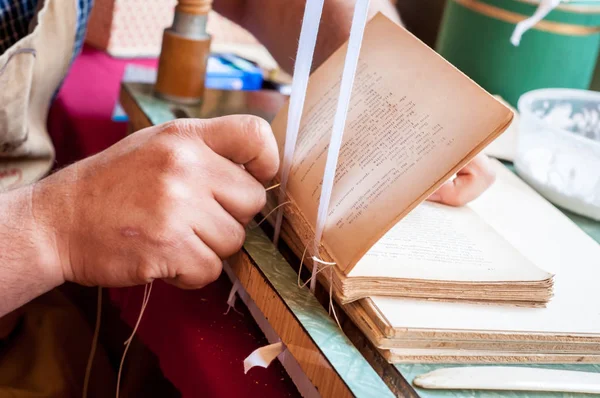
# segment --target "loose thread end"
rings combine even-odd
[[[143,295],[141,310],[135,325],[131,334],[129,338],[125,342],[125,347],[118,370],[117,379],[116,394],[116,398],[119,398],[121,376],[126,355],[133,339],[136,333],[149,300],[152,289],[153,283],[152,281],[144,286],[144,297]]]
[[[281,183],[277,183],[279,184],[276,184],[266,188],[265,191],[267,192],[271,190],[275,189],[280,186],[281,186]]]
[[[274,208],[255,225],[249,228],[252,230],[257,228],[265,221],[276,211],[283,206],[288,204],[292,202],[291,201],[287,201],[287,202],[282,203],[277,206]]]
[[[102,287],[98,287],[97,307],[96,322],[93,336],[92,343],[85,374],[82,394],[83,398],[87,398],[91,373],[93,365],[95,354],[97,348],[100,329],[102,309]]]

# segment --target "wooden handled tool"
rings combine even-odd
[[[210,51],[210,45],[211,39],[206,30],[208,15],[212,8],[212,0],[179,0],[175,10],[173,25],[164,31],[161,52],[159,60],[157,81],[155,87],[155,94],[169,101],[185,104],[195,104],[201,102],[204,92],[207,62]]]

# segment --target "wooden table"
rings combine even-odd
[[[322,397],[386,397],[397,396],[418,397],[437,397],[464,396],[464,392],[434,392],[414,389],[411,384],[413,378],[419,374],[449,365],[412,364],[394,365],[388,363],[350,320],[342,316],[343,333],[330,317],[319,300],[305,288],[297,287],[297,274],[293,266],[296,259],[284,245],[275,248],[264,231],[258,227],[247,230],[247,239],[241,252],[229,261],[232,277],[242,286],[251,306],[255,306],[284,344],[310,382]],[[129,116],[132,131],[169,121],[179,117],[200,117],[205,118],[237,113],[249,113],[271,120],[284,101],[284,97],[275,92],[226,92],[208,91],[204,104],[192,107],[176,106],[153,97],[151,85],[130,83],[122,85],[121,104]],[[592,237],[600,243],[600,224],[567,212],[568,216]],[[600,365],[580,365],[558,366],[547,366],[600,372]],[[513,397],[566,397],[558,394],[509,394]],[[484,396],[476,393],[469,396]]]

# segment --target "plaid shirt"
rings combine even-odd
[[[0,0],[0,54],[3,53],[20,39],[28,34],[30,21],[32,20],[36,11],[38,0]],[[72,0],[77,2],[77,22],[75,34],[75,45],[72,62],[81,50],[84,41],[87,23],[91,9],[93,4],[93,0]],[[68,0],[54,0],[57,1],[70,1]]]

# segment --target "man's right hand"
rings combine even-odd
[[[121,286],[144,284],[156,279],[164,279],[182,288],[199,288],[215,280],[221,272],[221,260],[241,249],[245,236],[244,227],[265,204],[266,194],[262,184],[273,178],[277,172],[279,159],[276,143],[268,123],[253,116],[230,116],[207,120],[185,119],[145,129],[135,133],[103,152],[60,171],[36,184],[32,198],[32,209],[37,224],[50,240],[64,280],[86,285]]]

